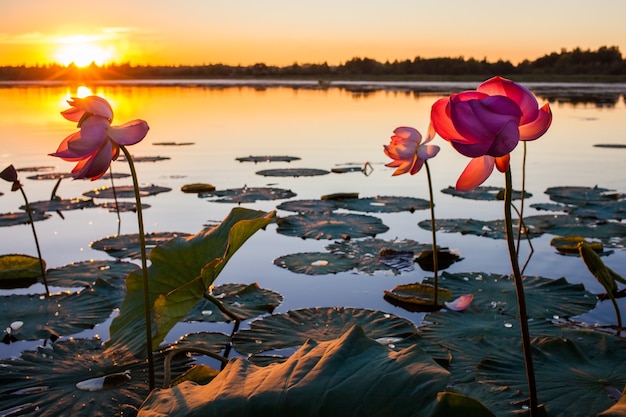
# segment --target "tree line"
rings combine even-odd
[[[583,50],[579,48],[550,53],[532,61],[526,60],[516,65],[504,60],[489,62],[485,59],[457,57],[427,58],[417,57],[413,59],[380,62],[370,58],[355,57],[340,65],[332,66],[326,63],[318,64],[294,64],[281,67],[259,63],[249,66],[217,64],[162,66],[119,64],[110,64],[99,66],[94,63],[86,67],[79,67],[73,64],[66,66],[55,64],[28,66],[8,66],[0,67],[0,80],[8,81],[19,80],[89,80],[203,78],[298,78],[388,78],[407,79],[434,78],[485,77],[497,74],[504,76],[526,76],[538,78],[563,77],[601,77],[623,79],[626,75],[626,62],[617,46],[603,46],[595,50]]]

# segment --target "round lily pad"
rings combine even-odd
[[[153,142],[152,144],[155,146],[186,146],[193,145],[196,143],[192,142],[182,142],[166,141],[164,142]]]
[[[431,247],[431,244],[422,244],[412,240],[387,240],[373,238],[360,240],[340,241],[334,242],[325,247],[332,253],[341,254],[353,259],[357,262],[356,269],[360,272],[371,274],[377,271],[390,271],[395,274],[399,274],[403,271],[410,271],[414,269],[413,263],[416,254]]]
[[[133,161],[136,163],[153,162],[157,162],[171,159],[170,157],[156,156],[133,156]],[[118,160],[118,161],[122,162],[126,162],[126,158],[122,155]]]
[[[98,279],[107,281],[114,280],[122,280],[122,284],[128,274],[140,267],[134,263],[105,260],[93,260],[69,264],[61,267],[49,269],[46,275],[49,284],[59,287],[73,288],[80,287],[92,287]]]
[[[24,212],[12,212],[0,214],[0,227],[6,227],[24,224],[30,224],[30,218],[28,213]],[[41,221],[49,218],[51,215],[44,212],[34,211],[31,212],[33,221]]]
[[[0,297],[0,311],[4,311],[1,319],[0,328],[5,329],[9,327],[12,322],[19,321],[25,323],[18,331],[11,334],[18,340],[29,340],[46,339],[55,340],[60,336],[71,335],[83,330],[93,328],[96,324],[104,322],[113,311],[113,306],[107,299],[89,292],[82,293],[63,293],[50,296],[36,295],[13,295]]]
[[[524,290],[529,318],[540,319],[550,319],[576,316],[587,312],[593,309],[597,302],[597,296],[585,290],[583,284],[569,284],[565,278],[552,279],[541,277],[524,277]],[[459,273],[451,274],[444,271],[439,279],[439,284],[450,290],[455,297],[465,294],[473,294],[474,298],[472,303],[473,307],[480,306],[481,308],[494,310],[512,317],[517,314],[517,301],[513,279],[507,275],[480,273]],[[428,278],[423,282],[433,284],[432,279]]]
[[[289,168],[285,169],[271,169],[263,170],[256,172],[257,175],[273,177],[290,177],[313,176],[317,176],[326,175],[330,173],[329,171],[320,169],[302,168]]]
[[[336,201],[347,199],[355,199],[359,198],[359,194],[357,193],[347,192],[349,193],[335,193],[321,196],[322,201],[323,200],[327,200]]]
[[[117,416],[136,415],[138,408],[149,393],[146,361],[129,355],[124,357],[104,352],[101,339],[70,339],[66,341],[58,341],[50,347],[40,347],[35,351],[26,351],[17,359],[0,361],[0,366],[3,370],[3,376],[0,380],[0,390],[3,394],[0,398],[0,411],[13,410],[8,415],[71,416]],[[181,355],[172,364],[172,373],[178,375],[188,367],[188,359]],[[159,384],[163,379],[163,356],[155,353],[155,374]]]
[[[20,254],[0,255],[0,288],[25,288],[35,283],[42,274],[39,258]],[[44,266],[45,269],[45,261]]]
[[[111,212],[137,212],[137,206],[135,202],[122,201],[118,201],[104,202],[96,204],[96,206],[102,208],[107,209]],[[142,210],[150,208],[151,206],[142,202],[141,204]]]
[[[139,234],[129,234],[105,238],[91,243],[91,248],[97,250],[101,250],[118,259],[126,258],[137,259],[141,258],[140,238]],[[164,232],[147,233],[145,239],[148,253],[155,246],[170,240],[176,237],[184,237],[190,235],[186,233]]]
[[[468,191],[463,191],[457,190],[453,187],[449,187],[440,191],[443,193],[467,199],[480,200],[504,200],[504,188],[488,186],[479,186],[472,190]],[[515,200],[521,199],[522,195],[522,192],[513,190],[512,199]],[[525,194],[525,198],[529,198],[533,195],[527,192]]]
[[[240,284],[226,284],[214,287],[211,294],[239,317],[243,319],[253,318],[260,315],[270,313],[283,302],[283,297],[279,293],[269,290],[260,288],[257,283],[248,285]],[[186,321],[215,322],[225,322],[233,320],[222,313],[216,305],[210,300],[203,299],[190,311],[184,319]]]
[[[72,178],[72,174],[64,172],[62,173],[56,172],[58,173],[51,173],[39,174],[28,176],[27,175],[27,179],[34,180],[56,180],[68,178]]]
[[[230,343],[231,337],[223,333],[211,332],[193,332],[195,333],[190,333],[183,336],[172,345],[177,349],[200,348],[215,353],[220,353]]]
[[[209,193],[214,192],[216,188],[212,184],[204,183],[195,183],[191,184],[186,184],[181,187],[181,191],[185,193]]]
[[[50,171],[56,168],[52,166],[36,166],[34,167],[26,167],[18,168],[17,171],[20,172],[41,172]]]
[[[595,144],[592,146],[602,148],[621,149],[626,149],[626,144]]]
[[[320,342],[340,338],[343,334],[355,325],[361,326],[367,336],[374,340],[382,338],[395,338],[399,341],[417,334],[417,330],[414,324],[405,319],[379,311],[365,309],[336,307],[330,308],[318,308],[291,310],[284,314],[275,314],[252,322],[249,329],[240,330],[233,338],[233,347],[242,354],[253,354],[275,350],[300,347],[308,338]]]
[[[559,187],[550,187],[544,192],[549,195],[551,200],[562,203],[567,204],[581,205],[585,203],[609,201],[617,201],[621,196],[615,191],[600,187],[565,186]]]
[[[242,162],[252,162],[256,163],[261,162],[289,162],[302,159],[300,157],[286,156],[280,156],[267,155],[263,156],[256,156],[240,157],[236,158],[237,161]]]
[[[441,308],[444,302],[449,301],[452,297],[452,292],[439,286],[437,293],[437,305],[434,304],[434,300],[435,290],[433,285],[418,283],[404,284],[398,285],[391,290],[384,290],[385,299],[392,304],[400,306],[410,311],[427,311]]]
[[[310,199],[308,200],[290,200],[282,203],[277,206],[277,209],[294,212],[301,213],[321,213],[334,211],[337,208],[333,201],[323,200],[316,200]]]
[[[354,268],[357,262],[353,259],[341,254],[337,254],[326,252],[307,252],[285,255],[275,259],[273,262],[276,265],[296,273],[311,275],[335,274],[335,273],[348,271]]]
[[[271,200],[291,198],[297,196],[292,191],[278,188],[265,187],[265,188],[244,187],[237,189],[219,190],[212,193],[216,197],[222,197],[212,201],[218,202],[243,204],[241,203],[250,203],[261,200]]]
[[[112,187],[103,187],[83,193],[84,196],[92,198],[116,198],[133,198],[135,197],[134,186],[116,186],[114,191]],[[153,185],[148,185],[139,188],[140,197],[144,197],[156,195],[165,192],[171,191],[171,188],[164,187]]]
[[[350,199],[340,199],[335,202],[337,207],[349,210],[365,212],[392,213],[397,212],[408,211],[412,213],[417,210],[429,209],[430,205],[429,201],[423,199],[407,197],[381,196],[375,197]]]
[[[85,198],[65,199],[56,198],[51,200],[39,201],[33,202],[29,204],[31,209],[32,210],[44,212],[50,212],[74,210],[97,207],[92,199]],[[25,205],[19,208],[25,210]]]
[[[293,215],[285,217],[281,217],[277,219],[277,232],[289,236],[296,236],[304,239],[308,238],[317,239],[348,239],[372,236],[385,232],[389,229],[379,218],[367,215],[338,213],[313,213],[305,215]]]

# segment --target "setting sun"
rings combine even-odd
[[[98,65],[102,65],[111,62],[115,57],[114,48],[110,47],[106,48],[99,45],[86,36],[78,35],[64,38],[54,55],[54,59],[59,63],[66,66],[73,63],[80,67],[89,66],[92,62]]]

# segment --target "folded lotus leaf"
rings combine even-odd
[[[160,416],[183,415],[188,417],[212,415],[219,415],[223,417],[250,415],[323,416],[327,417],[356,415],[407,416],[430,416],[437,401],[437,394],[445,388],[450,375],[416,345],[400,351],[393,351],[369,338],[359,326],[353,326],[338,339],[325,342],[309,340],[285,362],[263,367],[257,366],[242,358],[233,359],[216,378],[206,385],[185,382],[173,388],[153,391],[142,406],[138,415]]]

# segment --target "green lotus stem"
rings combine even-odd
[[[207,291],[205,291],[204,296],[207,299],[217,306],[220,311],[229,317],[237,323],[241,321],[243,321],[243,319],[241,318],[235,313],[224,305],[220,300],[216,298]]]
[[[115,186],[114,181],[112,168],[113,167],[109,166],[109,171],[111,183],[111,186],[113,193],[116,209],[118,224],[118,233],[116,234],[120,235],[121,227],[121,219],[118,200]]]
[[[133,181],[139,232],[141,255],[143,284],[145,320],[146,340],[147,356],[149,372],[149,387],[151,392],[155,387],[155,383],[154,360],[152,346],[152,315],[149,288],[148,274],[147,269],[147,261],[146,244],[141,203],[140,192],[137,176],[132,157],[124,145],[120,145],[120,148],[124,154],[128,162],[130,169]]]
[[[41,253],[40,247],[37,236],[35,228],[34,221],[31,210],[29,202],[21,184],[20,183],[19,188],[25,202],[25,207],[28,214],[35,242],[37,252],[39,260],[40,269],[47,297],[50,296],[50,293],[47,281],[45,267]]]
[[[519,251],[522,231],[524,226],[523,223],[523,218],[525,195],[525,191],[526,169],[527,145],[524,140],[523,146],[522,167],[522,178],[521,197],[519,215],[518,226],[517,245],[516,250],[519,256]]]
[[[511,207],[512,205],[512,177],[510,167],[505,174],[505,184],[506,182],[505,194],[504,211],[507,243],[510,258],[517,298],[519,319],[522,338],[522,345],[528,383],[530,415],[532,417],[538,417],[538,411],[537,392],[532,355],[532,349],[528,326],[528,317],[526,307],[523,284],[519,266],[518,259],[513,232]]]
[[[438,259],[436,239],[436,224],[434,208],[434,201],[433,190],[430,171],[429,166],[427,160],[425,160],[424,165],[426,169],[429,193],[430,207],[431,220],[432,240],[433,264],[434,282],[434,297],[433,304],[436,306],[438,303]]]

